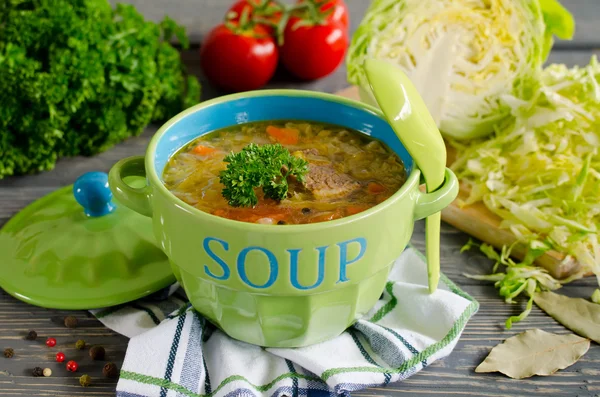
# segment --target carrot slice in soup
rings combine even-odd
[[[369,206],[363,205],[350,205],[346,207],[346,211],[347,215],[353,215],[364,211],[370,208]]]
[[[367,188],[368,192],[372,194],[376,194],[384,192],[387,189],[382,185],[378,183],[372,182],[368,184]]]
[[[211,147],[201,145],[197,145],[192,151],[193,153],[204,156],[208,155],[216,151],[216,149]]]
[[[213,211],[213,215],[221,217],[227,217],[228,211],[224,209],[217,209]]]
[[[267,134],[272,137],[278,142],[282,144],[294,144],[298,143],[299,139],[299,130],[294,129],[290,128],[280,128],[273,126],[268,126],[266,129]]]

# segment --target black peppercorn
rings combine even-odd
[[[14,355],[14,350],[11,348],[6,348],[4,351],[4,356],[7,358],[12,358]]]
[[[94,347],[90,348],[89,353],[90,357],[94,360],[103,360],[105,357],[105,349],[101,346],[92,346]]]
[[[66,316],[64,320],[64,325],[68,328],[76,328],[78,324],[78,319],[73,316]]]
[[[75,345],[76,349],[79,350],[83,350],[85,348],[85,344],[86,345],[84,340],[78,340]]]
[[[311,209],[307,207],[305,207],[301,209],[301,212],[305,215],[310,213],[311,211]]]
[[[91,385],[91,378],[89,375],[85,374],[79,378],[79,382],[82,387],[87,387]]]
[[[281,220],[280,220],[276,223],[279,225],[285,225],[286,223],[285,221]]]
[[[117,378],[119,375],[119,370],[115,364],[111,363],[108,363],[104,365],[103,370],[103,375],[108,378]]]
[[[26,337],[27,340],[35,340],[37,338],[37,334],[36,331],[30,330]]]
[[[35,367],[32,372],[32,375],[35,377],[39,377],[43,376],[43,369],[39,367]]]

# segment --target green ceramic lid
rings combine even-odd
[[[146,296],[175,282],[167,257],[157,245],[153,235],[151,219],[143,216],[113,200],[105,173],[91,172],[80,177],[74,185],[65,187],[38,200],[13,217],[0,231],[0,287],[16,298],[38,306],[59,309],[91,309],[117,305]]]

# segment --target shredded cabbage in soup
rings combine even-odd
[[[302,224],[326,221],[356,214],[383,202],[398,190],[406,180],[406,174],[400,158],[383,143],[358,132],[337,126],[304,122],[261,122],[239,125],[207,134],[189,143],[169,160],[163,176],[165,186],[176,196],[185,202],[205,212],[233,220],[265,224]],[[231,207],[222,194],[223,186],[219,178],[219,173],[227,168],[227,163],[223,161],[228,154],[240,151],[252,142],[259,145],[280,143],[293,155],[308,161],[309,170],[304,183],[291,183],[287,198],[278,202],[267,198],[257,188],[258,204],[253,207]]]

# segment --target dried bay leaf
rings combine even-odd
[[[571,334],[561,335],[546,332],[539,329],[526,331],[507,339],[502,343],[494,347],[486,358],[474,371],[479,373],[500,372],[514,379],[521,379],[537,375],[547,376],[552,374],[558,370],[566,368],[573,364],[586,353],[590,346],[590,340]]]
[[[591,302],[580,298],[573,298],[547,291],[548,292],[537,292],[534,297],[534,302],[544,311],[563,325],[578,334],[595,341],[600,344],[600,305]]]

